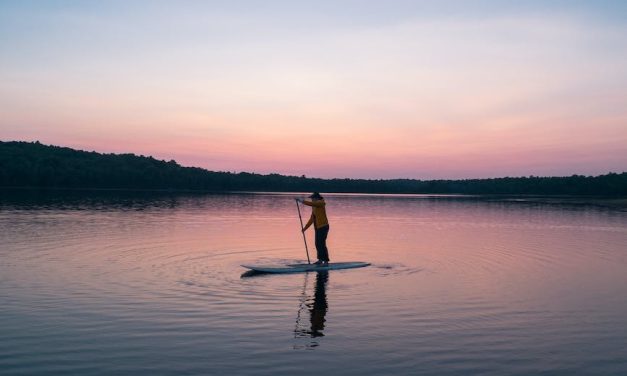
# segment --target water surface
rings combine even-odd
[[[96,375],[149,373],[168,375],[189,374],[312,375],[316,374],[523,375],[529,374],[608,375],[627,374],[627,213],[618,209],[584,205],[566,205],[465,197],[334,195],[327,196],[330,224],[329,247],[332,261],[369,261],[371,268],[290,275],[246,275],[241,263],[291,263],[306,259],[293,196],[277,194],[184,195],[127,193],[55,194],[0,199],[0,374],[65,374]]]

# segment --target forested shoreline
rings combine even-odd
[[[288,192],[313,191],[347,193],[380,193],[403,194],[413,193],[436,194],[499,194],[627,196],[627,172],[613,173],[597,176],[576,175],[565,177],[509,177],[486,179],[444,180],[385,179],[326,179],[270,174],[266,175],[243,172],[239,173],[211,171],[195,167],[183,167],[173,160],[168,161],[132,154],[107,154],[77,150],[65,147],[45,145],[38,142],[0,141],[0,187],[107,189],[173,190],[195,190],[215,192],[236,191],[265,191]]]

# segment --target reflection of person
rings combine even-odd
[[[319,265],[328,266],[329,258],[326,241],[329,231],[329,223],[327,217],[325,208],[326,204],[323,197],[317,192],[315,192],[308,197],[311,198],[311,201],[300,201],[305,205],[312,207],[312,214],[309,220],[302,230],[304,233],[313,223],[315,231],[315,243],[318,261],[314,264]]]
[[[294,338],[315,338],[305,345],[295,345],[294,349],[303,348],[311,349],[320,345],[316,339],[325,335],[323,333],[326,320],[325,318],[328,307],[326,291],[326,287],[328,283],[328,271],[320,271],[316,273],[316,280],[313,293],[313,298],[307,291],[307,283],[308,279],[306,273],[303,291],[303,295],[296,319],[296,325],[294,329]],[[302,313],[306,309],[309,314],[309,325],[301,321]]]
[[[317,272],[314,294],[314,302],[310,309],[311,335],[313,337],[319,337],[325,335],[320,331],[324,330],[325,317],[328,306],[326,292],[326,285],[328,281],[328,271]]]

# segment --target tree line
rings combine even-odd
[[[168,161],[132,154],[107,154],[77,150],[65,147],[45,145],[38,142],[0,142],[0,186],[6,187],[135,189],[226,191],[259,191],[296,192],[309,191],[357,193],[414,193],[437,194],[520,194],[543,195],[590,195],[627,196],[627,173],[610,173],[598,176],[573,175],[566,177],[510,177],[483,179],[442,180],[388,179],[326,179],[268,174],[219,172],[193,167],[183,167],[173,160]]]

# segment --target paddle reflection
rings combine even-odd
[[[294,331],[295,338],[310,338],[315,339],[324,336],[324,330],[328,305],[326,291],[326,287],[328,283],[329,273],[325,271],[316,272],[315,285],[313,289],[313,298],[307,288],[310,273],[305,273],[303,292],[298,311],[296,321],[296,325]],[[317,340],[312,340],[304,345],[295,345],[294,349],[303,348],[314,348],[320,345]],[[308,314],[308,323],[304,317],[305,310]]]

